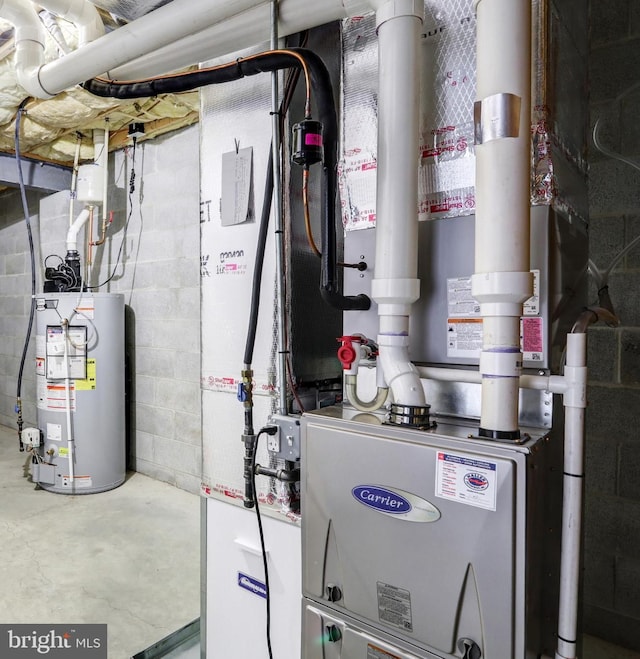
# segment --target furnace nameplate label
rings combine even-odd
[[[410,592],[406,590],[387,584],[381,582],[377,582],[378,615],[381,622],[394,626],[404,631],[413,632],[412,622],[411,599]]]
[[[436,496],[442,498],[473,506],[495,511],[496,507],[497,481],[497,464],[486,460],[481,460],[476,457],[467,455],[438,452],[436,463]]]

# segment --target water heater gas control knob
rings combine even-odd
[[[343,595],[340,587],[334,584],[328,584],[326,587],[326,595],[329,602],[337,602],[341,600]]]
[[[342,639],[342,633],[339,627],[333,624],[325,626],[326,638],[328,642],[335,643]]]

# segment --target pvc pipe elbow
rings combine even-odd
[[[73,23],[78,30],[78,37],[79,47],[104,35],[105,31],[103,23],[97,10],[94,5],[86,0],[41,0],[39,4],[56,15]]]
[[[381,408],[386,401],[389,393],[388,387],[378,387],[375,398],[370,401],[364,401],[359,398],[357,392],[357,376],[353,375],[345,375],[345,388],[349,402],[358,410],[364,412],[372,412]]]
[[[67,251],[77,251],[77,236],[79,231],[89,218],[90,213],[89,209],[84,208],[70,227],[67,234],[66,243]]]
[[[384,345],[385,338],[397,338],[380,336],[379,341],[379,363],[382,368],[386,382],[393,393],[394,401],[399,404],[414,406],[426,406],[426,400],[419,374],[415,366],[408,357],[408,345]]]

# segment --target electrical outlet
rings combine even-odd
[[[280,450],[280,428],[277,433],[273,435],[267,435],[267,447],[268,451],[278,453]]]

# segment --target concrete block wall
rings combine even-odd
[[[125,294],[127,328],[129,467],[192,492],[199,492],[201,468],[200,357],[199,154],[199,126],[195,126],[136,145],[134,191],[129,191],[133,161],[133,148],[111,154],[109,166],[109,209],[115,213],[105,246],[96,248],[91,284],[95,285],[106,281],[114,271],[121,243],[122,253],[113,278],[98,290]],[[14,372],[28,303],[29,278],[26,272],[28,261],[19,234],[25,230],[4,218],[7,212],[3,206],[2,221],[9,226],[0,228],[0,300],[6,335],[13,337],[6,356],[0,352],[0,369]],[[69,191],[43,197],[40,206],[39,239],[42,255],[65,254],[65,241],[69,218]],[[0,423],[15,424],[12,414],[15,398],[15,379],[4,378],[0,414]],[[27,408],[31,421],[36,417],[32,350],[27,365],[29,383]],[[16,318],[4,315],[10,304],[16,307]],[[85,244],[82,231],[77,244]],[[5,349],[6,341],[1,341],[0,351]]]
[[[0,290],[0,424],[16,429],[16,449],[18,445],[15,409],[18,373],[26,333],[31,302],[31,277],[28,235],[20,195],[17,190],[9,189],[0,194]],[[34,346],[31,342],[25,364],[22,388],[23,416],[26,424],[35,423],[35,391]],[[28,192],[27,200],[36,250],[39,236],[38,203],[42,195],[34,192]],[[36,251],[36,264],[40,253]],[[37,277],[39,281],[39,267]]]
[[[640,651],[640,478],[640,249],[639,245],[620,261],[609,279],[610,295],[622,324],[616,329],[598,325],[589,330],[589,355],[590,381],[587,420],[584,623],[587,632]],[[600,118],[599,140],[609,149],[640,163],[640,86],[634,90],[630,86],[640,83],[640,4],[633,0],[591,0],[591,37],[590,60],[592,126]],[[599,151],[592,145],[590,149],[590,257],[600,270],[606,268],[623,248],[640,233],[640,171]],[[592,284],[592,299],[597,293]]]

